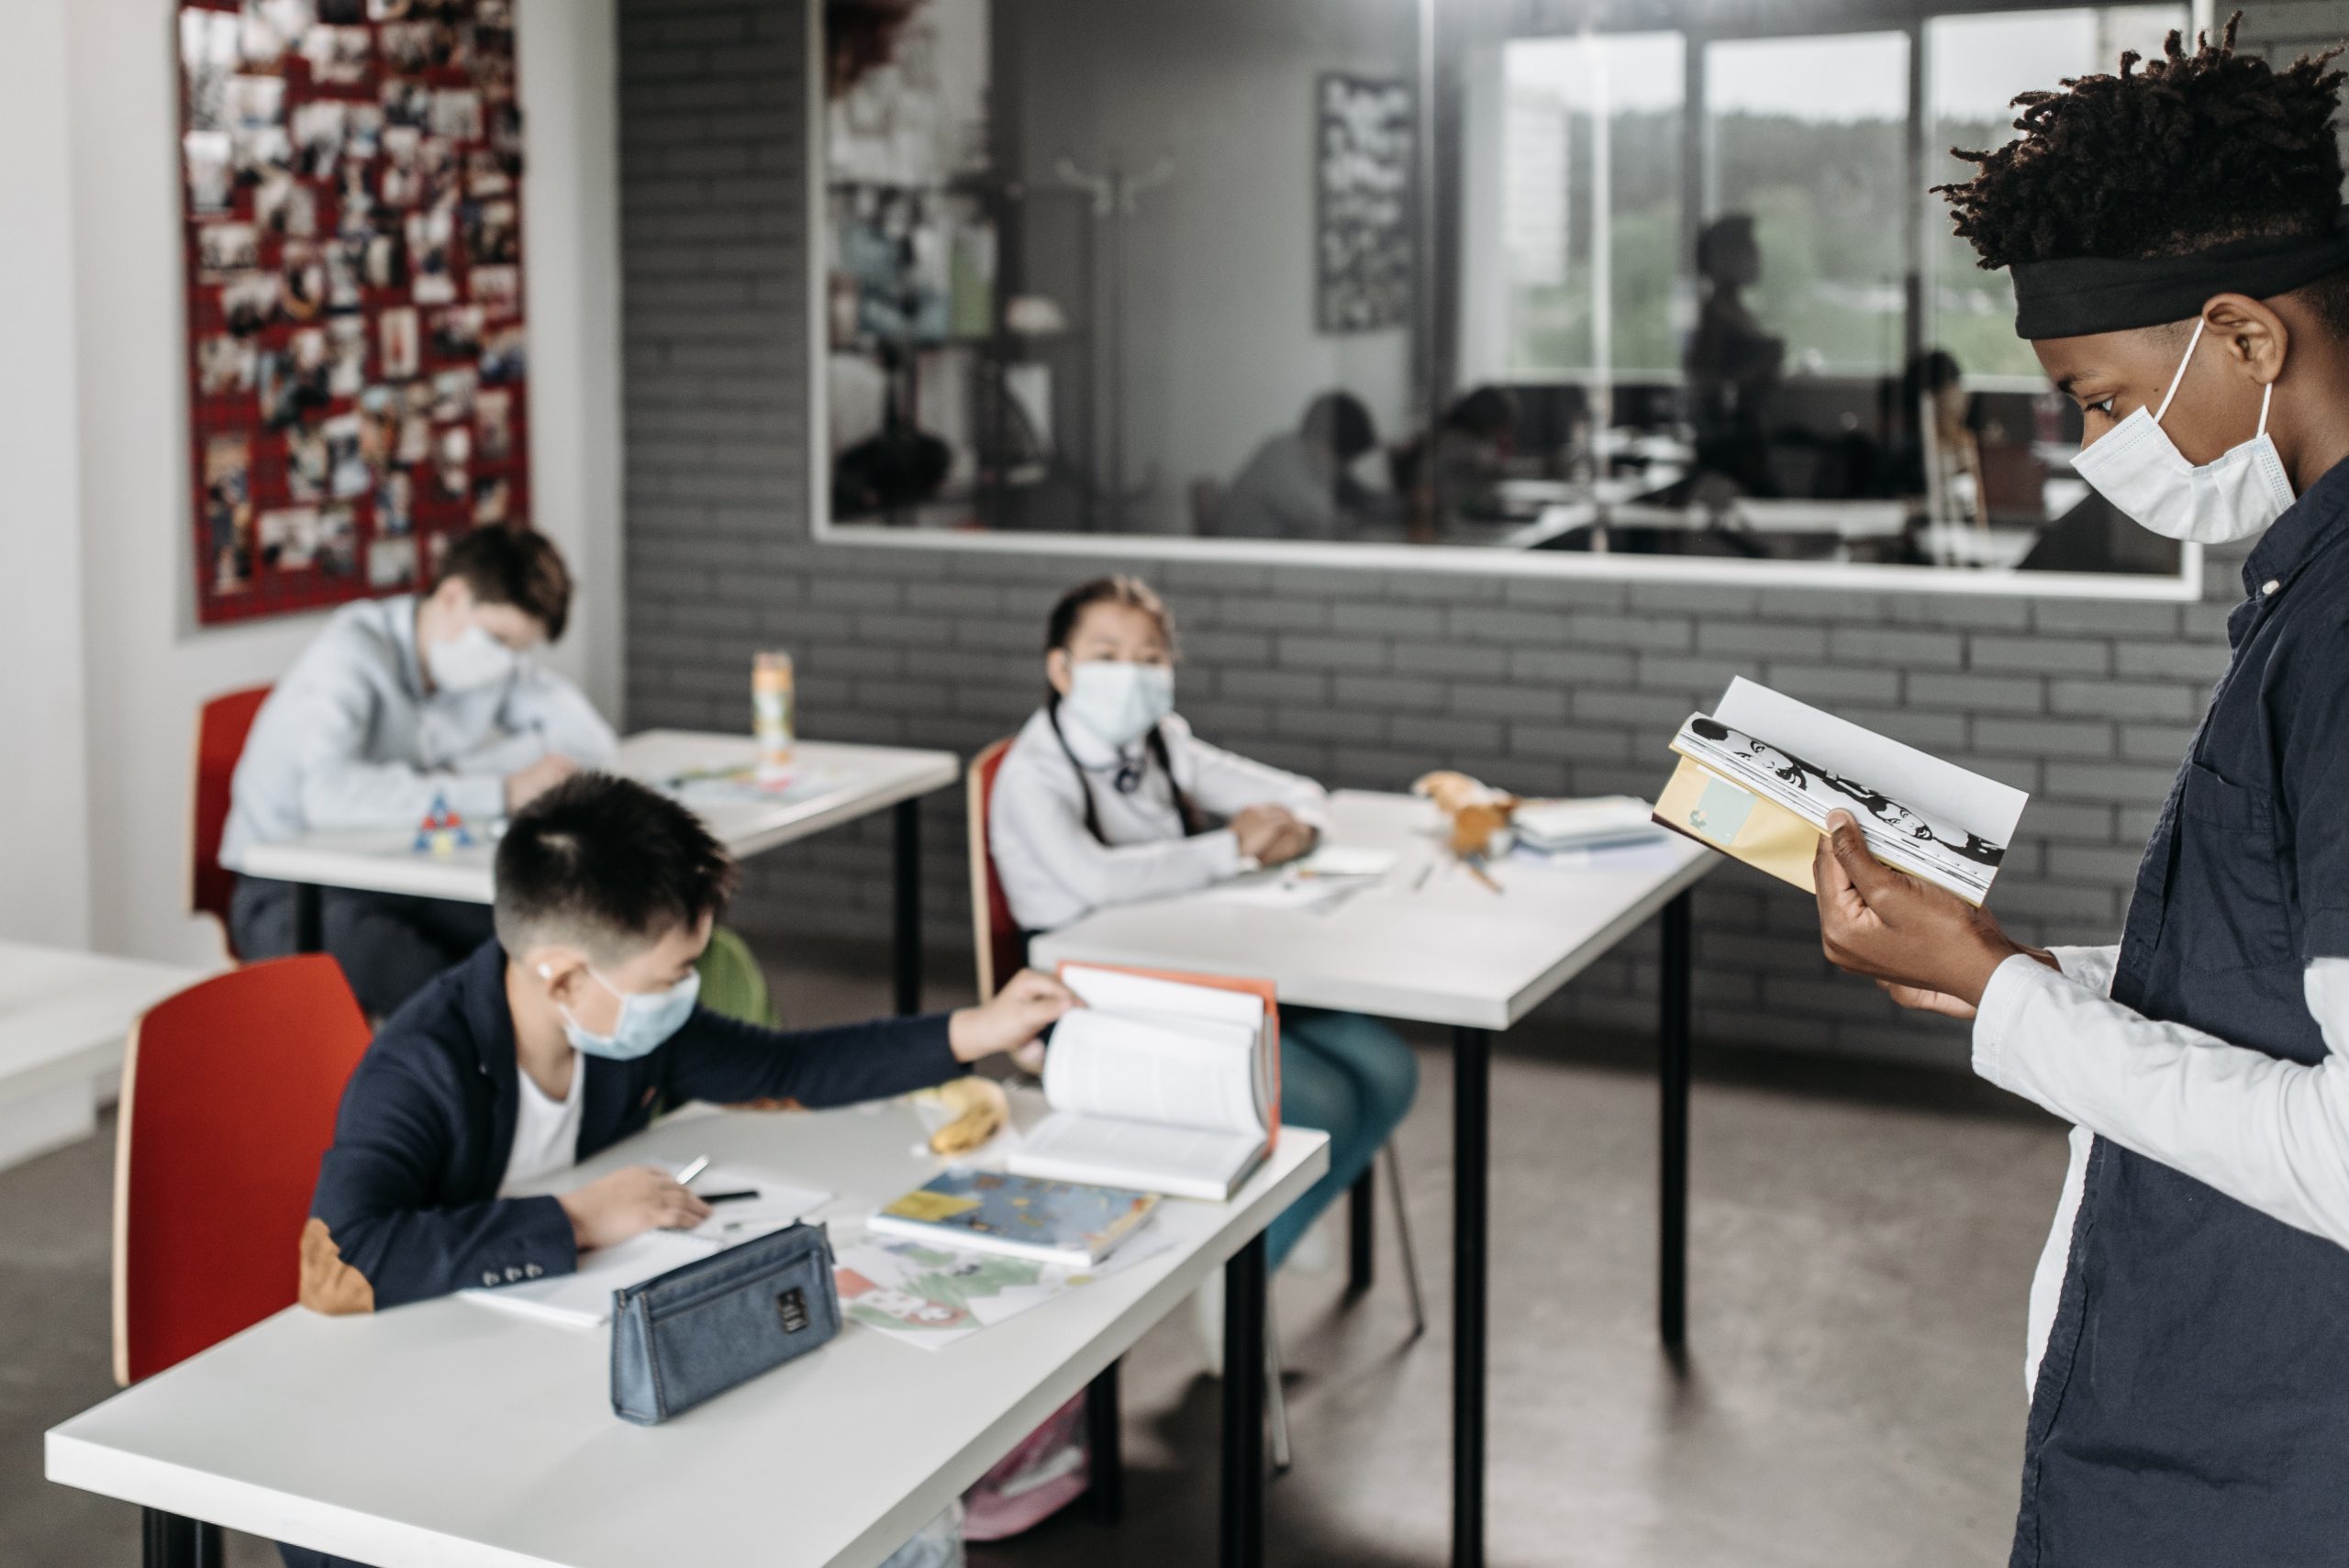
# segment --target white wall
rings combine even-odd
[[[9,46],[0,52],[0,146],[15,150],[0,165],[0,802],[9,827],[0,837],[0,938],[83,942],[89,937],[85,738],[81,661],[79,475],[75,454],[72,250],[65,221],[69,186],[65,148],[65,6],[61,0],[8,0],[1,12]]]
[[[188,793],[195,706],[210,694],[273,678],[316,628],[315,616],[203,630],[194,622],[181,287],[173,7],[149,0],[5,0],[8,50],[0,53],[0,125],[11,151],[0,194],[8,243],[0,247],[0,441],[6,441],[7,564],[0,573],[0,646],[11,757],[0,777],[0,808],[13,827],[0,876],[0,932],[161,959],[208,960],[219,952],[210,926],[185,914]],[[619,686],[616,140],[611,0],[526,0],[520,7],[520,72],[531,151],[526,282],[532,313],[532,483],[540,524],[560,541],[585,579],[574,632],[555,658],[615,712]]]

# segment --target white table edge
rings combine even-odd
[[[73,1431],[85,1410],[44,1432],[44,1476],[50,1482],[255,1535],[329,1551],[349,1551],[346,1526],[356,1517],[381,1536],[370,1548],[382,1568],[409,1563],[484,1568],[567,1568],[556,1560],[510,1551],[410,1523],[319,1503],[84,1439]],[[826,1568],[874,1568],[971,1485],[1046,1417],[1074,1396],[1247,1244],[1329,1168],[1328,1134],[1295,1128],[1283,1135],[1313,1142],[1305,1158],[1274,1180],[1256,1184],[1228,1221],[930,1475],[828,1562]],[[279,1317],[306,1309],[294,1306],[242,1332],[261,1332]],[[323,1538],[311,1530],[321,1518],[340,1528]],[[93,1410],[139,1393],[135,1385],[118,1392]]]

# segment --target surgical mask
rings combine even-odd
[[[671,987],[646,993],[623,993],[590,966],[586,973],[620,1001],[618,1015],[609,1035],[598,1035],[583,1028],[566,1008],[561,1008],[566,1037],[574,1048],[584,1054],[622,1061],[643,1057],[662,1044],[683,1026],[697,1003],[700,977],[696,970]],[[548,978],[551,971],[541,965],[540,975]]]
[[[454,638],[427,644],[424,651],[426,665],[435,686],[452,693],[487,687],[507,679],[516,669],[520,656],[477,624],[469,624]]]
[[[2254,438],[2230,449],[2210,463],[2196,467],[2179,452],[2161,425],[2202,334],[2203,323],[2198,319],[2191,340],[2159,407],[2150,413],[2142,406],[2071,460],[2077,473],[2108,500],[2149,531],[2176,539],[2216,545],[2246,539],[2264,531],[2296,498],[2281,459],[2266,428],[2274,383],[2265,388]]]
[[[1174,673],[1169,666],[1097,662],[1074,665],[1072,688],[1065,700],[1076,718],[1100,739],[1120,751],[1148,733],[1174,711]]]

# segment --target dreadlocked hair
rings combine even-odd
[[[2012,99],[2020,137],[1995,150],[1950,150],[1979,171],[1968,181],[1933,187],[1954,208],[1955,233],[1974,243],[1985,269],[2072,256],[2134,258],[2183,254],[2237,240],[2317,233],[2331,224],[2340,205],[2343,167],[2332,124],[2344,74],[2332,66],[2339,47],[2278,69],[2261,57],[2235,52],[2240,10],[2230,17],[2215,46],[2204,33],[2189,53],[2178,30],[2168,33],[2161,59],[2145,63],[2134,50],[2121,54],[2119,72],[2063,80],[2060,91],[2031,91]],[[2328,325],[2349,334],[2349,274],[2335,274],[2308,286]]]

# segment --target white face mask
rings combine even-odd
[[[424,653],[427,669],[435,686],[451,692],[468,691],[496,684],[512,675],[520,656],[477,624],[470,623],[456,637],[425,645]]]
[[[567,1008],[557,1007],[563,1020],[566,1037],[574,1049],[586,1054],[621,1061],[638,1059],[655,1050],[683,1027],[697,1003],[700,977],[696,970],[674,985],[648,993],[623,993],[591,967],[585,972],[620,1002],[611,1032],[596,1035],[578,1023]],[[550,975],[549,966],[540,966],[542,978]]]
[[[2274,384],[2265,388],[2254,438],[2228,450],[2210,464],[2193,466],[2178,450],[2160,426],[2202,333],[2203,322],[2198,319],[2192,339],[2159,407],[2150,413],[2142,406],[2072,459],[2076,473],[2108,500],[2148,530],[2176,539],[2214,544],[2247,539],[2265,530],[2296,498],[2280,457],[2266,428]]]
[[[1073,687],[1064,701],[1076,718],[1101,740],[1120,751],[1147,734],[1174,711],[1174,672],[1169,666],[1096,662],[1073,665]]]

